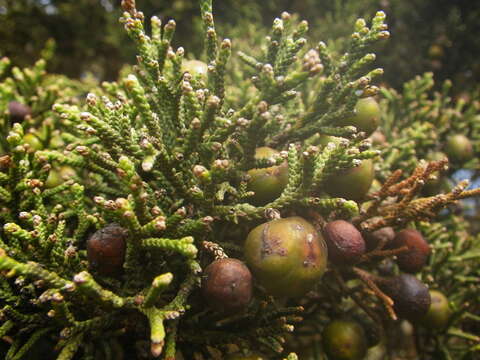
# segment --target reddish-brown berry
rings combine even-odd
[[[397,256],[397,263],[400,269],[405,272],[412,273],[420,271],[426,263],[431,250],[429,245],[418,230],[411,229],[406,229],[397,233],[392,242],[392,248],[399,248],[404,246],[408,247],[408,251],[401,253]]]
[[[355,227],[355,226],[348,222],[343,220],[337,220],[328,223],[324,228],[323,232],[328,248],[329,260],[337,265],[350,265],[356,263],[365,252],[366,244],[361,234]]]
[[[97,231],[87,240],[87,255],[90,267],[102,275],[113,276],[120,274],[123,268],[126,249],[126,239],[128,235],[128,231],[116,223],[112,223]]]
[[[204,298],[211,307],[218,311],[228,313],[234,313],[242,310],[248,305],[252,297],[252,276],[247,266],[241,260],[230,258],[224,258],[213,261],[205,270],[202,285],[202,290]]]
[[[387,246],[388,247],[395,237],[395,233],[392,227],[384,227],[370,233],[365,234],[365,238],[367,245],[367,250],[372,250],[376,248],[379,244],[383,244],[383,247]]]
[[[17,122],[22,122],[25,118],[26,116],[31,115],[32,112],[30,107],[16,101],[10,101],[8,105],[8,109],[10,116],[11,121],[12,123]]]

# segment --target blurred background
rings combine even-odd
[[[222,0],[213,2],[220,35],[233,36],[237,27],[265,25],[268,29],[275,17],[285,10],[294,13],[298,13],[310,23],[311,38],[318,40],[330,39],[328,46],[339,46],[351,32],[354,20],[359,17],[370,19],[377,10],[385,10],[392,36],[381,51],[377,61],[385,70],[384,82],[394,87],[400,87],[402,83],[425,71],[433,71],[438,84],[445,78],[452,78],[457,94],[476,86],[480,78],[480,1],[466,0],[284,0]],[[38,57],[47,40],[52,37],[56,43],[56,55],[50,62],[50,71],[65,74],[72,77],[80,77],[90,73],[103,80],[114,80],[123,64],[134,62],[135,51],[133,42],[129,41],[118,19],[121,15],[120,0],[0,0],[0,55],[10,57],[16,65],[23,66],[31,65]],[[173,18],[177,21],[176,42],[184,47],[189,57],[199,57],[202,38],[193,35],[200,25],[196,0],[161,1],[157,0],[137,0],[137,7],[143,11],[147,18],[155,14],[164,21]]]

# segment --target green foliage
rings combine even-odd
[[[387,71],[384,80],[398,89],[407,80],[419,73],[434,71],[438,79],[455,78],[456,94],[474,86],[480,72],[477,62],[477,55],[480,48],[477,19],[480,14],[479,2],[466,0],[453,1],[445,0],[430,1],[374,0],[359,0],[355,1],[335,0],[327,1],[305,0],[289,1],[285,0],[243,1],[225,0],[216,4],[216,19],[222,34],[231,38],[247,38],[246,33],[251,38],[268,25],[280,9],[300,14],[308,20],[313,30],[312,39],[329,39],[329,49],[335,51],[342,48],[350,34],[349,24],[354,22],[359,16],[367,18],[380,8],[389,14],[392,32],[397,40],[388,43],[382,49],[380,64]],[[78,77],[90,72],[104,79],[114,79],[124,63],[131,62],[136,53],[133,44],[129,43],[117,23],[120,15],[119,0],[104,0],[100,1],[82,0],[73,1],[65,0],[27,1],[1,0],[0,5],[0,20],[4,25],[0,31],[0,41],[3,53],[20,66],[27,66],[40,55],[42,45],[50,38],[54,38],[58,45],[58,52],[50,64],[50,70]],[[196,18],[197,6],[196,1],[178,0],[171,2],[160,2],[153,0],[142,0],[139,4],[148,18],[155,15],[165,22],[172,18],[176,19],[180,25],[173,44],[188,47],[188,57],[200,58],[202,46],[199,37],[191,36],[200,30],[201,22]]]
[[[429,74],[406,84],[403,93],[373,85],[384,70],[374,67],[373,47],[389,36],[384,12],[377,12],[369,26],[364,19],[356,19],[352,35],[339,42],[333,51],[323,41],[312,45],[307,41],[308,23],[284,11],[275,21],[267,38],[260,32],[247,39],[220,39],[214,19],[211,0],[200,0],[200,29],[193,34],[203,40],[207,74],[186,72],[185,49],[172,43],[177,24],[172,19],[164,23],[156,16],[147,21],[132,0],[124,0],[121,22],[138,50],[137,64],[115,83],[78,82],[45,73],[45,58],[31,68],[7,70],[10,60],[3,59],[0,105],[3,155],[0,159],[0,216],[3,229],[0,235],[0,336],[9,340],[5,359],[23,359],[45,343],[47,356],[64,360],[76,358],[110,358],[219,359],[241,352],[259,352],[269,359],[296,359],[295,344],[301,340],[313,360],[323,357],[318,336],[332,319],[359,315],[378,337],[379,347],[397,352],[390,333],[398,332],[399,323],[393,300],[382,289],[380,261],[391,260],[405,248],[389,248],[383,241],[357,258],[354,265],[329,263],[323,277],[309,286],[313,290],[298,300],[288,287],[281,289],[287,300],[276,299],[257,283],[252,301],[245,310],[230,316],[211,308],[201,295],[202,271],[215,259],[229,257],[245,260],[242,244],[250,231],[258,225],[280,217],[303,217],[313,224],[310,232],[322,230],[328,220],[346,219],[367,238],[373,231],[388,226],[417,228],[433,250],[427,264],[417,278],[448,296],[453,314],[444,330],[433,333],[418,329],[418,350],[424,358],[459,358],[478,354],[478,266],[480,238],[469,234],[468,222],[451,210],[460,199],[479,195],[480,189],[467,190],[467,181],[460,182],[449,192],[422,197],[422,187],[446,166],[446,160],[422,161],[433,151],[442,150],[452,132],[466,134],[472,143],[473,159],[462,166],[478,169],[479,141],[475,119],[478,109],[477,93],[471,103],[452,100],[448,94],[450,83],[446,82],[441,92],[429,94],[434,82]],[[98,272],[87,256],[87,239],[113,222],[124,228],[126,249],[122,272]],[[374,162],[376,185],[363,199],[348,200],[329,196],[324,186],[364,162]],[[341,125],[354,114],[359,99],[378,95],[383,94],[381,128],[388,144],[374,145],[359,128]],[[248,187],[249,169],[288,166],[288,179],[282,191],[257,207],[251,200],[255,194]],[[33,113],[12,126],[7,109],[10,100],[29,105]],[[304,267],[318,260],[306,234],[303,245]],[[272,147],[272,158],[255,157],[257,148]],[[334,136],[338,139],[320,147],[313,145],[321,136]],[[39,138],[43,149],[35,149],[27,132]],[[400,274],[396,264],[391,275]],[[83,102],[86,87],[92,88]],[[51,57],[48,46],[43,58]],[[258,236],[265,246],[265,233]]]
[[[420,159],[432,159],[433,152],[439,152],[448,153],[448,141],[451,136],[457,134],[464,134],[471,141],[474,148],[473,153],[478,153],[478,142],[480,138],[478,127],[479,95],[478,91],[472,93],[472,98],[468,101],[461,98],[457,100],[450,95],[452,83],[448,80],[443,83],[440,91],[433,91],[434,83],[432,72],[422,75],[404,84],[403,92],[399,93],[393,89],[382,89],[384,109],[381,130],[385,134],[388,145],[383,145],[382,156],[385,160],[382,164],[387,175],[391,169],[402,169],[412,171]],[[478,169],[478,159],[473,156],[465,161],[456,161],[452,157],[451,169],[455,170],[461,168]],[[404,156],[405,152],[409,152],[409,156]],[[383,169],[380,174],[384,174]]]

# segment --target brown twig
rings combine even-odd
[[[349,293],[349,295],[360,308],[371,318],[377,324],[382,324],[381,320],[377,314],[371,310],[369,306],[365,304],[361,298],[355,293],[350,292],[350,290],[343,279],[341,275],[337,269],[334,269],[332,272],[337,282],[341,288],[345,293]]]
[[[408,247],[406,246],[402,246],[402,247],[394,249],[386,250],[382,250],[377,248],[372,251],[367,253],[362,256],[360,262],[370,261],[369,260],[374,257],[387,257],[397,255],[404,252],[408,251]]]
[[[379,299],[381,299],[389,315],[393,320],[397,320],[397,316],[393,308],[394,301],[388,296],[379,289],[373,280],[373,276],[369,273],[357,267],[353,267],[352,269],[362,282],[364,282],[375,294]]]

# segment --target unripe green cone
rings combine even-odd
[[[422,189],[423,193],[428,196],[432,196],[437,195],[441,193],[447,193],[451,191],[452,187],[452,185],[446,177],[439,177],[439,178],[432,180],[428,180]]]
[[[360,360],[365,357],[367,350],[367,344],[365,334],[363,329],[357,322],[349,320],[335,320],[327,325],[322,334],[322,339],[324,350],[330,358],[328,359],[339,360]]]
[[[363,199],[369,190],[373,182],[374,174],[373,161],[370,159],[366,159],[358,166],[338,173],[330,177],[325,184],[325,190],[330,196],[343,198],[357,201]]]
[[[440,193],[445,193],[450,191],[451,187],[449,183],[448,178],[442,176],[441,172],[437,171],[432,174],[436,177],[428,179],[422,189],[422,191],[425,195],[432,196],[436,195]],[[446,154],[442,152],[436,151],[428,154],[426,158],[430,161],[438,161],[448,159]]]
[[[310,223],[300,217],[291,217],[289,218],[275,220],[259,225],[250,232],[246,240],[244,248],[246,261],[253,273],[255,280],[273,295],[281,297],[297,297],[301,296],[311,289],[319,280],[325,271],[327,263],[327,248],[323,238]]]
[[[469,160],[473,157],[473,150],[471,141],[464,135],[460,134],[456,134],[448,138],[445,147],[445,151],[449,158],[452,162],[461,164]]]
[[[192,76],[198,76],[196,75],[203,77],[207,75],[208,69],[208,65],[200,60],[193,59],[191,60],[184,60],[182,64],[182,70],[185,71],[189,72]]]
[[[441,58],[445,55],[445,52],[442,46],[438,44],[433,44],[429,47],[428,52],[428,54],[430,58],[436,59]]]
[[[280,153],[278,151],[274,149],[269,147],[264,146],[262,147],[256,148],[254,158],[257,159],[268,159]]]
[[[342,139],[342,138],[334,136],[324,135],[325,134],[321,134],[313,140],[313,145],[316,145],[323,149],[325,147],[330,143],[338,144]]]
[[[359,132],[360,131],[365,132],[368,136],[374,132],[377,128],[379,124],[380,120],[380,108],[376,100],[372,97],[367,97],[358,100],[356,105],[354,109],[355,115],[351,118],[344,119],[338,122],[338,125],[343,126],[355,126]]]
[[[427,313],[421,320],[420,323],[423,326],[429,329],[436,330],[443,330],[447,325],[451,316],[452,312],[449,305],[448,300],[442,292],[435,290],[430,290],[431,304]]]
[[[51,169],[45,183],[45,187],[48,188],[52,188],[62,184],[63,182],[73,176],[76,176],[76,172],[72,167],[68,166],[63,166],[57,169]]]
[[[63,180],[60,175],[59,171],[55,169],[51,169],[45,183],[45,187],[48,188],[52,188],[57,186],[63,183]]]
[[[58,133],[57,135],[53,136],[50,140],[50,142],[49,147],[54,148],[61,148],[65,146],[65,143],[62,138]]]
[[[29,151],[32,152],[36,151],[41,150],[43,149],[43,145],[41,141],[35,134],[31,133],[28,133],[24,135],[23,139],[25,143],[29,145]]]
[[[248,190],[254,192],[254,195],[249,198],[249,202],[258,206],[264,205],[274,200],[279,197],[286,186],[288,182],[288,167],[286,162],[282,164],[265,168],[252,169],[248,171],[249,178],[248,183]],[[268,159],[279,152],[275,150],[267,147],[256,148],[255,159]]]
[[[254,192],[254,194],[249,200],[252,204],[260,206],[271,202],[280,196],[283,190],[287,186],[288,178],[286,172],[286,166],[283,165],[259,169],[252,169],[247,172],[250,177],[248,184],[248,190]]]

